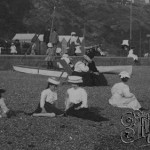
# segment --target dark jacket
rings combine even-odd
[[[47,45],[49,42],[50,31],[48,30],[44,32],[43,42],[44,41]]]

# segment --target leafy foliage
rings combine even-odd
[[[52,19],[54,24],[54,25],[58,30],[59,34],[67,35],[74,30],[81,37],[85,28],[86,45],[93,44],[101,43],[105,39],[106,43],[120,49],[120,45],[123,39],[129,39],[130,33],[130,4],[125,5],[126,1],[122,4],[118,1],[98,0],[52,0],[30,0],[23,1],[25,0],[1,0],[0,5],[0,34],[10,38],[12,34],[13,35],[17,32],[30,32],[43,33],[47,26],[52,26]],[[150,19],[149,17],[150,13],[149,9],[150,5],[143,5],[138,3],[132,4],[132,35],[132,43],[139,51],[139,46],[143,49],[148,49],[148,43],[146,38],[146,34],[150,33]],[[143,45],[138,44],[143,42]],[[53,10],[55,5],[55,11]]]

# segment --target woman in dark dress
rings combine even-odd
[[[91,73],[89,71],[88,63],[86,59],[85,58],[82,60],[80,60],[75,64],[73,73],[72,74],[72,75],[77,76],[78,76],[82,77],[83,81],[82,86],[93,86],[93,83]]]
[[[92,85],[95,86],[107,86],[108,84],[108,83],[104,75],[102,74],[104,73],[100,73],[97,69],[94,60],[93,62],[94,54],[95,53],[90,52],[92,53],[87,54],[85,57],[86,60],[87,58],[89,70],[91,74],[92,82],[93,82]]]

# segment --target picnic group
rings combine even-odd
[[[59,109],[56,105],[58,101],[57,94],[57,88],[61,83],[58,79],[53,77],[49,77],[47,81],[47,87],[41,93],[41,97],[38,105],[36,109],[32,112],[24,112],[25,115],[34,116],[48,116],[52,117],[61,116],[61,117],[74,116],[80,118],[87,119],[95,121],[101,121],[106,119],[91,111],[88,105],[88,96],[87,92],[84,87],[87,86],[91,87],[96,86],[97,88],[100,86],[107,86],[109,85],[107,80],[103,73],[100,73],[95,64],[94,57],[95,53],[91,47],[86,54],[79,60],[74,64],[69,56],[73,56],[75,53],[77,44],[75,36],[77,34],[74,32],[71,33],[70,45],[65,53],[61,56],[61,60],[63,60],[70,68],[72,70],[72,74],[68,76],[67,81],[71,87],[67,91],[64,99],[64,103],[65,109],[63,110]],[[127,83],[131,75],[126,71],[120,71],[119,76],[121,81],[115,84],[111,89],[111,93],[112,95],[108,101],[111,106],[115,107],[126,108],[130,108],[134,110],[145,110],[140,104],[135,95],[129,91],[130,89]],[[47,61],[47,68],[50,69],[54,67],[53,64],[56,54],[58,39],[58,34],[56,29],[53,30],[52,36],[48,35],[50,34],[49,28],[44,35],[44,40],[47,44],[47,49],[45,61]],[[5,103],[5,100],[2,93],[5,93],[5,89],[0,88],[0,106],[1,110],[0,113],[0,117],[8,117],[17,116],[17,111],[9,109]],[[128,57],[133,57],[134,61],[138,61],[138,57],[133,54],[133,49],[130,49]],[[63,68],[62,64],[58,63],[59,68]],[[123,44],[124,48],[128,47],[128,44]]]
[[[72,75],[69,75],[67,79],[67,83],[71,86],[66,90],[66,93],[64,99],[64,110],[60,109],[57,105],[59,101],[57,94],[57,89],[61,84],[60,80],[58,80],[58,78],[53,77],[49,77],[47,80],[47,86],[41,93],[40,101],[39,102],[36,108],[36,109],[31,112],[22,112],[26,115],[36,117],[46,116],[49,117],[64,117],[71,116],[88,120],[90,120],[98,122],[102,121],[106,121],[108,119],[103,117],[91,110],[88,104],[90,92],[87,94],[85,87],[89,86],[99,88],[99,86],[107,86],[109,85],[107,80],[103,73],[100,73],[97,69],[95,65],[94,59],[93,61],[94,56],[92,52],[83,56],[82,60],[79,60],[73,67],[72,64],[67,63],[70,65],[74,68],[73,71]],[[143,108],[133,93],[131,93],[130,89],[127,83],[131,76],[127,71],[120,71],[119,76],[121,81],[119,83],[115,83],[112,87],[111,89],[111,93],[112,95],[108,101],[108,103],[113,106],[111,107],[129,108],[134,110],[138,110],[143,111],[147,109]],[[0,106],[1,110],[0,113],[0,117],[6,117],[8,118],[17,116],[17,111],[8,108],[5,102],[5,100],[3,96],[3,93],[5,93],[5,89],[0,88]],[[70,60],[69,57],[64,57],[69,60]],[[63,83],[62,86],[64,86]]]

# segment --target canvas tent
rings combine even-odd
[[[36,49],[35,51],[36,55],[42,54],[41,53],[41,42],[39,38],[37,37],[39,36],[34,33],[18,33],[13,37],[12,41],[19,40],[21,48],[21,54],[24,54],[27,50],[27,48],[28,50],[31,44],[35,43],[36,45]],[[30,50],[31,51],[30,49],[28,53],[29,54],[30,54]]]

